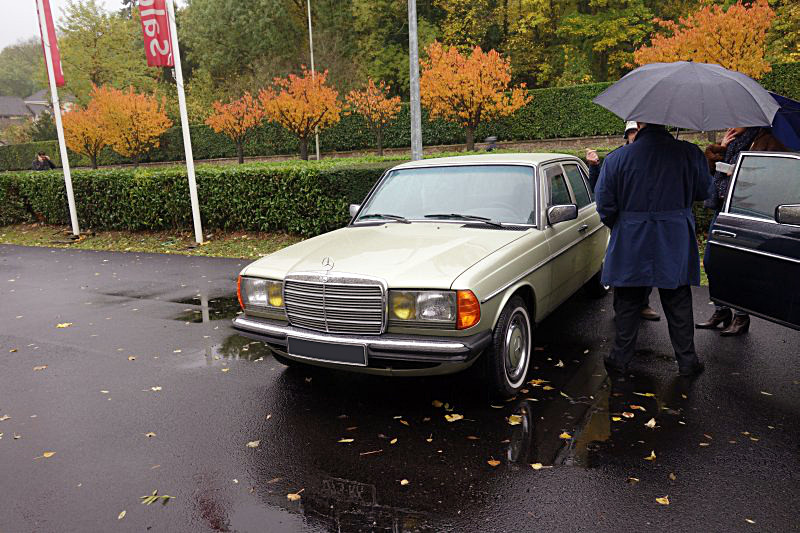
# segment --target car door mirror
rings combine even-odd
[[[568,204],[566,205],[557,205],[550,207],[547,211],[547,215],[548,223],[553,226],[561,222],[578,219],[578,207],[574,204]]]
[[[361,205],[359,204],[350,204],[349,209],[349,213],[351,217],[351,218],[355,217],[358,212],[360,209]]]
[[[800,225],[800,204],[786,204],[777,206],[775,210],[775,219],[779,224]]]

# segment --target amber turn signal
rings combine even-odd
[[[244,307],[241,292],[241,283],[242,279],[240,274],[237,279],[237,298],[241,309],[244,310]]]
[[[457,293],[457,329],[467,329],[477,324],[480,320],[481,313],[480,310],[480,304],[477,298],[471,290],[459,290]]]

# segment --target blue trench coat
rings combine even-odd
[[[598,212],[604,224],[612,229],[602,276],[602,283],[613,286],[675,288],[686,285],[700,285],[699,253],[695,235],[695,222],[692,210],[693,203],[707,198],[710,192],[711,178],[705,156],[697,146],[689,142],[676,140],[661,126],[649,125],[638,133],[635,142],[616,150],[607,156],[602,166],[595,193]]]

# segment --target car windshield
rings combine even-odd
[[[529,166],[511,165],[465,165],[459,166],[418,168],[394,170],[387,175],[361,212],[356,222],[380,220],[382,213],[388,221],[400,217],[407,220],[457,220],[461,218],[472,223],[485,223],[535,224],[534,168]]]

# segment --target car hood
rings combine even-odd
[[[405,288],[449,288],[455,279],[468,268],[495,251],[520,238],[528,232],[523,231],[465,227],[461,224],[447,223],[387,223],[360,227],[351,226],[316,237],[288,247],[254,262],[243,271],[244,275],[280,279],[290,272],[323,271],[322,260],[327,257],[333,261],[332,272],[359,274],[385,279],[390,287]]]

